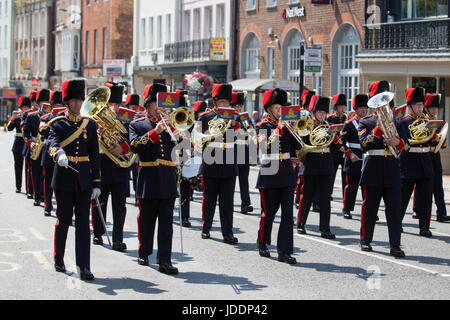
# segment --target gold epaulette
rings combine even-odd
[[[141,117],[143,118],[139,118],[132,121],[133,123],[136,122],[141,121],[147,118],[145,117]]]
[[[48,126],[50,126],[55,122],[58,120],[65,118],[67,117],[64,116],[61,116],[54,118],[48,122]]]

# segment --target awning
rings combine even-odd
[[[240,80],[235,80],[229,83],[233,86],[233,91],[251,91],[253,92],[257,90],[264,90],[262,91],[269,90],[275,88],[279,88],[288,91],[299,91],[299,84],[293,81],[288,80],[270,79],[238,79]]]

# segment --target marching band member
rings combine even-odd
[[[23,128],[26,119],[31,112],[33,112],[31,99],[28,97],[24,97],[22,103],[28,104],[28,100],[29,102],[30,108],[23,112],[21,118],[20,125],[20,129],[22,133],[22,137],[24,141],[24,147],[23,145],[22,155],[24,158],[25,163],[26,181],[26,193],[28,199],[33,199],[34,195],[34,187],[32,181],[31,162],[30,155],[30,151],[28,146],[25,140]]]
[[[97,198],[100,194],[100,168],[99,147],[96,123],[88,118],[83,118],[80,113],[85,94],[85,80],[72,80],[62,83],[62,97],[68,109],[65,115],[52,119],[49,123],[50,127],[49,142],[49,152],[55,164],[52,187],[55,191],[57,206],[56,214],[58,219],[55,226],[54,255],[55,271],[60,272],[65,272],[64,255],[68,229],[72,222],[72,217],[75,212],[75,241],[76,263],[81,280],[94,280],[94,276],[90,270],[90,240],[89,217],[91,198]]]
[[[20,97],[18,101],[18,107],[19,111],[13,111],[12,116],[10,120],[7,125],[7,130],[10,131],[16,130],[15,136],[12,148],[12,151],[14,159],[15,177],[16,193],[20,193],[22,186],[22,179],[24,159],[22,152],[24,147],[24,141],[22,136],[21,127],[21,118],[24,113],[28,113],[31,107],[31,103],[29,98],[24,97]]]
[[[241,204],[241,213],[246,214],[253,211],[253,207],[251,205],[249,186],[248,180],[250,171],[250,160],[248,140],[247,139],[248,135],[247,130],[252,128],[247,128],[240,120],[240,133],[242,133],[236,143],[244,143],[244,163],[238,163],[238,173],[240,190]],[[245,102],[245,94],[240,92],[233,92],[232,95],[231,105],[235,110],[238,117],[241,112],[243,106]]]
[[[306,234],[305,226],[313,198],[315,194],[319,193],[320,219],[320,223],[319,228],[321,233],[321,237],[328,239],[335,239],[335,235],[330,230],[331,200],[332,186],[334,169],[333,162],[333,157],[330,152],[330,147],[318,149],[307,154],[304,163],[303,182],[298,213],[297,230],[298,234]],[[319,126],[328,124],[326,120],[330,102],[329,97],[314,96],[311,99],[309,108],[313,115],[314,128]],[[346,151],[344,146],[335,133],[332,143],[338,147],[338,151],[342,153]],[[306,144],[310,144],[310,134],[302,139]]]
[[[51,112],[42,116],[39,131],[41,135],[45,140],[42,150],[41,163],[43,170],[43,178],[44,182],[43,186],[44,198],[44,216],[51,216],[51,212],[53,208],[52,200],[53,192],[51,185],[53,177],[54,163],[48,152],[49,145],[48,141],[48,137],[50,129],[48,123],[54,118],[60,115],[61,109],[63,105],[62,96],[62,91],[53,91],[50,95],[49,101],[52,108]]]
[[[129,190],[130,172],[130,168],[122,168],[112,161],[107,154],[100,152],[100,161],[101,181],[100,185],[101,193],[99,199],[104,219],[106,222],[107,208],[110,192],[112,200],[112,212],[113,218],[112,249],[116,251],[126,251],[127,247],[123,240],[123,232],[126,216],[126,198]],[[120,105],[122,101],[124,86],[113,83],[106,83],[105,86],[109,88],[111,92],[107,107],[114,112],[114,116],[118,113]],[[97,206],[92,206],[91,210],[93,231],[94,235],[93,244],[102,246],[103,242],[102,236],[106,231],[103,226]],[[115,142],[113,147],[110,151],[114,156],[118,157],[129,152],[131,147],[125,142],[120,143]],[[128,130],[128,125],[123,122],[124,128]],[[100,128],[99,133],[104,129]]]
[[[344,124],[348,120],[345,113],[347,102],[347,98],[345,94],[337,94],[333,96],[334,113],[328,116],[327,122],[331,124]],[[334,186],[336,176],[339,166],[341,166],[341,178],[342,192],[342,196],[344,196],[344,191],[346,184],[345,175],[343,170],[344,166],[344,156],[342,152],[333,144],[330,148],[331,154],[333,158],[334,169],[333,180],[333,188]]]
[[[287,105],[287,95],[286,91],[277,88],[268,91],[264,94],[263,103],[264,109],[270,115],[258,123],[256,128],[260,142],[265,141],[264,147],[259,146],[265,150],[261,155],[261,164],[256,187],[260,190],[261,204],[261,216],[257,240],[257,244],[260,256],[265,257],[270,257],[270,252],[266,245],[271,243],[271,236],[273,221],[278,210],[281,205],[281,220],[277,240],[278,261],[290,264],[296,264],[296,259],[290,255],[293,253],[293,205],[294,191],[296,183],[296,178],[290,157],[290,153],[291,149],[301,149],[301,144],[292,135],[281,119],[281,107]],[[278,168],[275,173],[269,174],[270,168]]]
[[[434,173],[433,180],[433,191],[435,203],[437,208],[436,215],[436,221],[441,222],[445,222],[450,221],[450,217],[447,214],[446,207],[444,199],[443,182],[442,175],[443,175],[441,159],[440,152],[434,153],[434,147],[430,147],[430,154],[432,161]],[[426,94],[424,106],[425,106],[427,114],[427,119],[432,120],[437,120],[439,112],[441,96],[440,94]],[[446,140],[442,147],[445,148],[446,146]],[[440,129],[438,127],[438,132]]]
[[[41,116],[44,114],[43,109],[44,103],[48,103],[50,96],[50,91],[47,89],[43,89],[36,92],[36,104],[37,111],[33,112],[29,114],[24,122],[23,130],[24,134],[24,138],[25,142],[29,148],[30,155],[36,145],[36,138],[39,132],[39,128],[41,120]],[[31,164],[31,172],[32,180],[34,191],[34,206],[39,206],[42,200],[43,182],[43,170],[41,166],[41,159],[42,155],[41,153],[35,161],[30,158]]]
[[[343,170],[345,174],[346,184],[344,191],[343,208],[343,217],[346,219],[352,219],[351,213],[354,209],[362,168],[362,152],[358,134],[359,121],[367,115],[368,108],[367,103],[369,99],[367,95],[363,94],[358,94],[353,97],[352,106],[353,110],[357,113],[355,117],[347,121],[341,132],[341,139],[345,145],[347,142],[349,148],[345,154],[345,158]]]
[[[238,238],[234,237],[233,232],[233,211],[234,193],[237,170],[236,158],[231,164],[227,158],[227,150],[231,149],[235,150],[234,142],[220,142],[214,141],[203,147],[206,148],[214,148],[209,150],[214,154],[222,153],[222,159],[224,163],[220,164],[215,162],[211,164],[205,163],[205,157],[203,157],[203,162],[200,168],[200,172],[203,176],[202,181],[203,190],[202,213],[203,222],[201,239],[209,239],[218,197],[221,228],[224,242],[230,244],[234,244],[238,242]],[[212,94],[214,108],[201,114],[197,122],[196,126],[201,125],[202,134],[209,129],[209,122],[217,116],[218,108],[224,108],[229,107],[232,97],[232,86],[228,84],[214,84]],[[235,120],[231,120],[231,130],[237,130],[241,127]],[[226,141],[226,132],[221,138]]]
[[[377,114],[372,114],[365,117],[360,120],[358,133],[363,153],[367,153],[363,161],[363,164],[360,184],[363,188],[364,200],[362,205],[361,218],[361,228],[360,245],[362,251],[372,251],[371,243],[375,226],[377,214],[381,199],[383,198],[385,205],[385,211],[388,228],[390,247],[390,254],[396,257],[405,257],[404,252],[400,249],[401,227],[401,199],[399,195],[401,194],[401,180],[399,164],[398,160],[392,155],[387,147],[390,146],[395,148],[400,151],[404,148],[404,141],[396,138],[383,138],[383,132],[380,128],[379,123],[379,118]],[[370,84],[369,89],[369,96],[372,97],[389,89],[389,85],[385,80],[381,86],[379,82]]]
[[[178,274],[178,269],[172,266],[171,262],[173,227],[173,215],[175,200],[177,196],[177,168],[170,156],[175,145],[167,131],[168,129],[160,116],[157,103],[157,92],[167,92],[167,86],[156,83],[146,86],[144,92],[144,106],[147,110],[146,117],[134,120],[130,125],[130,145],[133,152],[140,156],[136,193],[138,200],[139,211],[138,220],[138,237],[139,241],[138,260],[139,265],[148,265],[148,257],[153,251],[153,242],[156,220],[158,218],[158,249],[157,260],[160,272],[168,274]]]
[[[430,142],[435,145],[435,141],[436,135],[425,141],[413,141],[411,126],[417,119],[426,119],[423,113],[425,98],[425,89],[421,87],[417,87],[406,90],[406,102],[411,112],[396,122],[398,133],[406,145],[404,151],[400,157],[400,167],[402,182],[402,204],[401,211],[403,220],[410,198],[414,189],[416,189],[414,203],[419,220],[420,235],[426,237],[431,237],[433,233],[429,230],[432,204],[433,180],[433,167],[430,152]]]
[[[207,107],[207,104],[203,101],[196,101],[194,105],[194,115],[196,122],[201,114],[206,111]]]

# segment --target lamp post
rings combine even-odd
[[[300,69],[299,90],[299,99],[304,89],[304,62],[305,46],[305,42],[306,41],[302,40],[300,42]]]

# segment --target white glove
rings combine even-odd
[[[68,158],[67,158],[66,154],[62,154],[58,159],[58,165],[65,168],[68,168],[69,164]]]
[[[99,188],[93,188],[92,197],[94,199],[99,197],[101,193],[101,189]]]

